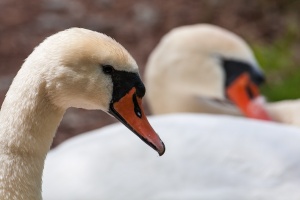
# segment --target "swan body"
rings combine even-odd
[[[45,165],[43,195],[45,200],[66,199],[74,200],[85,199],[89,200],[100,199],[108,199],[113,200],[121,199],[144,200],[208,199],[212,200],[227,199],[234,200],[245,199],[249,200],[288,199],[295,200],[300,198],[300,172],[298,168],[300,161],[299,155],[300,129],[275,123],[229,116],[200,114],[190,114],[183,113],[149,117],[149,119],[168,147],[168,152],[160,159],[151,153],[150,149],[144,148],[136,137],[130,137],[128,130],[119,124],[115,124],[74,137],[54,149],[48,154]]]
[[[1,108],[0,117],[0,200],[31,200],[42,199],[41,192],[42,172],[46,155],[49,150],[57,127],[62,118],[65,111],[68,107],[75,107],[89,109],[99,109],[114,115],[128,127],[161,154],[165,151],[163,144],[150,127],[140,106],[145,89],[138,75],[138,66],[132,57],[121,45],[111,38],[103,34],[80,28],[72,28],[53,35],[48,38],[37,47],[25,61],[12,83]],[[124,114],[124,108],[127,113]],[[137,121],[139,125],[135,126]]]
[[[226,66],[226,62],[233,63],[230,69],[231,74],[247,73],[254,82],[262,83],[263,75],[255,58],[250,48],[244,40],[235,34],[217,26],[206,24],[196,24],[175,28],[164,36],[149,57],[146,67],[145,74],[145,82],[147,86],[147,98],[151,111],[155,114],[161,114],[179,112],[194,112],[236,115],[240,116],[245,114],[237,102],[230,98],[228,94],[228,89],[227,80],[234,79],[237,77],[231,77]],[[268,103],[260,100],[256,101],[269,117],[278,122],[299,126],[300,122],[297,112],[299,109],[299,101],[288,101],[277,103]],[[238,97],[238,100],[244,98]]]

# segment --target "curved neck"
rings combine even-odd
[[[64,114],[64,110],[57,108],[48,101],[43,85],[40,80],[32,80],[29,84],[17,76],[10,88],[3,103],[0,114],[0,199],[30,199],[32,200],[41,199],[41,183],[44,161],[53,139],[56,129]]]

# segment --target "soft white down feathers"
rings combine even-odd
[[[158,158],[149,148],[143,148],[143,144],[124,127],[119,124],[112,125],[80,135],[69,140],[50,152],[46,160],[44,175],[43,195],[45,200],[54,200],[58,199],[71,200],[87,200],[102,199],[117,200],[121,199],[140,200],[209,200],[258,200],[280,200],[284,199],[295,200],[300,199],[300,172],[299,168],[300,162],[299,154],[300,148],[300,129],[273,123],[227,116],[206,115],[198,114],[174,114],[170,115],[150,117],[150,122],[165,142],[167,150],[164,156]]]

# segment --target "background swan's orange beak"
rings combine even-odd
[[[149,123],[142,107],[142,99],[136,96],[136,88],[134,87],[118,101],[112,103],[109,112],[113,115],[132,131],[138,136],[146,143],[150,146],[157,151],[160,156],[164,154],[165,150],[165,147],[159,136],[157,134],[153,129]]]
[[[230,100],[234,102],[239,108],[244,115],[248,117],[253,118],[265,120],[272,120],[270,116],[268,114],[262,103],[257,99],[261,97],[260,96],[259,89],[257,85],[251,82],[251,80],[248,74],[246,73],[242,73],[237,79],[233,81],[231,85],[227,87],[227,94]]]

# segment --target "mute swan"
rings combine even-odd
[[[300,172],[299,168],[300,162],[299,154],[300,150],[300,129],[275,123],[266,123],[262,121],[226,116],[195,114],[187,114],[183,113],[149,117],[149,119],[154,128],[158,131],[168,147],[168,153],[164,155],[162,159],[158,159],[135,138],[127,138],[125,127],[118,125],[111,125],[70,139],[51,151],[46,158],[44,174],[43,195],[45,200],[54,200],[58,199],[71,200],[93,200],[97,199],[114,200],[124,199],[137,200],[198,200],[203,199],[208,200],[241,200],[280,200],[284,199],[295,200],[300,199]]]
[[[52,200],[61,199],[68,200],[121,199],[142,200],[217,199],[252,199],[274,199],[299,199],[300,174],[298,168],[300,161],[298,157],[300,136],[298,128],[276,124],[227,116],[215,116],[196,114],[174,114],[170,115],[150,117],[150,121],[167,143],[169,151],[162,159],[155,159],[148,149],[143,149],[134,137],[123,139],[126,130],[119,125],[111,125],[70,139],[49,153],[46,160],[44,174],[43,196],[45,200]],[[221,111],[241,114],[234,106],[225,102],[225,108],[216,101],[199,95],[199,100],[204,102],[217,113]],[[251,67],[248,72],[253,82],[260,83],[263,78],[259,68]],[[157,100],[164,98],[164,93],[158,93]],[[200,85],[190,90],[194,92],[199,88],[206,89]],[[224,94],[220,92],[215,94],[221,95],[227,101]],[[164,55],[172,60],[172,54]],[[156,71],[163,76],[168,75],[163,72]],[[248,53],[244,53],[252,57],[250,49]],[[223,86],[219,84],[219,89],[223,91]],[[215,69],[207,68],[208,72]]]
[[[198,112],[237,115],[244,115],[255,118],[264,119],[270,119],[270,118],[260,100],[257,86],[264,81],[264,76],[257,63],[251,50],[243,39],[228,31],[214,25],[202,24],[197,24],[175,28],[163,37],[160,42],[150,55],[145,70],[145,82],[147,86],[147,93],[146,97],[153,114],[160,114],[174,112]]]
[[[15,78],[4,100],[0,114],[0,199],[4,200],[21,199],[31,200],[42,199],[41,190],[42,175],[44,160],[49,149],[56,129],[67,107],[75,107],[89,109],[100,109],[113,115],[161,155],[164,153],[164,145],[148,122],[141,106],[141,100],[145,93],[145,88],[139,77],[137,64],[126,50],[114,40],[103,34],[79,28],[72,28],[53,35],[40,44],[25,61]]]

